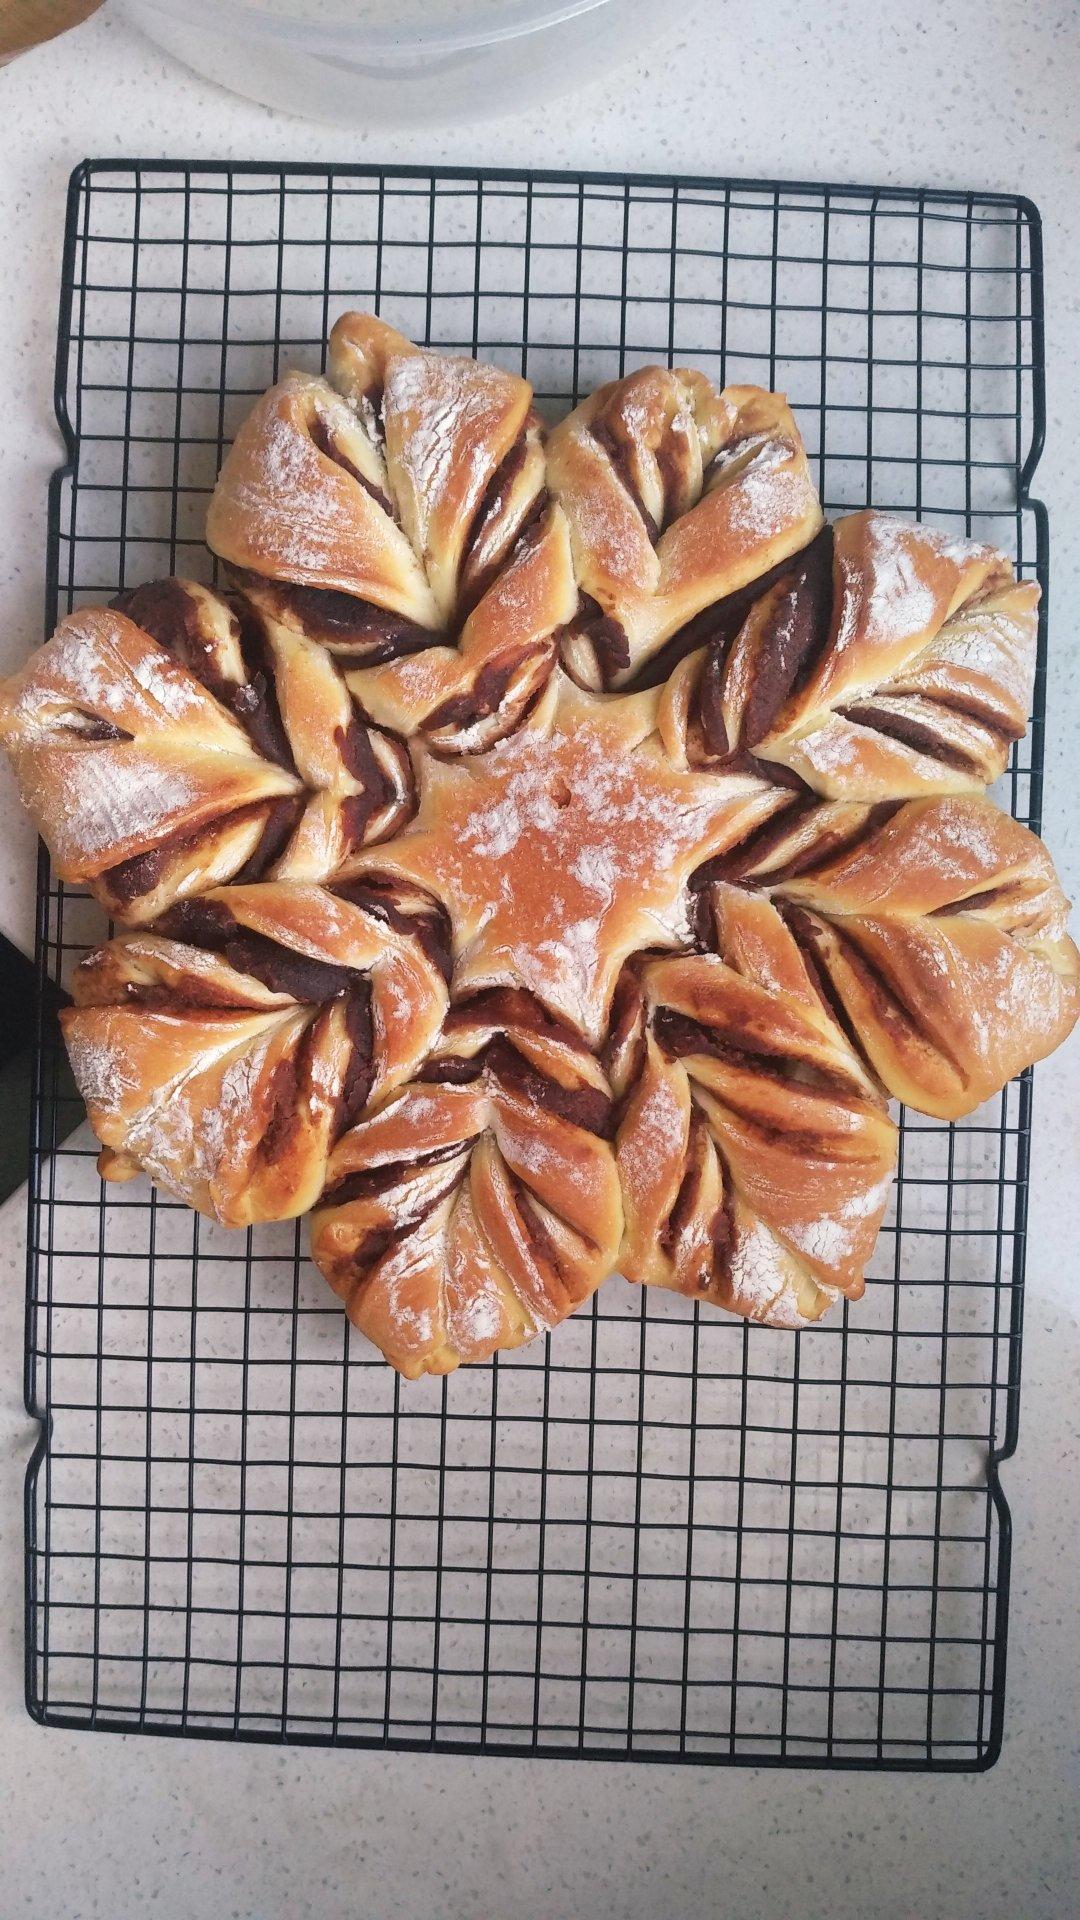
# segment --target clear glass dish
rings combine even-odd
[[[656,0],[351,0],[158,0],[122,0],[128,15],[151,37],[191,67],[232,90],[299,115],[354,126],[405,126],[470,121],[528,108],[610,68],[658,31]]]

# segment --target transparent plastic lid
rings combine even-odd
[[[607,6],[611,0],[170,0],[169,13],[219,31],[249,32],[280,41],[301,43],[307,51],[333,54],[344,49],[386,51],[409,46],[432,52],[458,50],[517,38]]]

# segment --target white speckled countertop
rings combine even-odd
[[[0,1602],[0,1913],[70,1920],[205,1916],[471,1920],[576,1920],[598,1910],[619,1920],[650,1916],[888,1920],[1065,1920],[1080,1867],[1076,1601],[1080,1554],[1078,1441],[1080,1130],[1075,1120],[1080,1044],[1038,1071],[1021,1445],[1005,1476],[1016,1525],[1005,1754],[992,1774],[964,1778],[724,1771],[279,1750],[73,1734],[34,1727],[22,1710],[22,1479],[32,1432],[20,1405],[24,1207],[13,1199],[0,1223]],[[1080,805],[1073,757],[1080,712],[1075,633],[1080,614],[1080,477],[1075,459],[1077,364],[1080,359],[1080,16],[1072,0],[952,0],[871,8],[856,0],[712,0],[705,28],[528,119],[388,138],[304,125],[218,92],[172,64],[107,10],[82,30],[0,72],[0,288],[2,603],[0,667],[12,665],[40,634],[46,482],[58,452],[50,401],[64,193],[70,166],[87,153],[536,163],[998,188],[1030,194],[1045,216],[1049,424],[1039,489],[1052,509],[1053,575],[1045,828],[1069,891],[1080,892]],[[0,877],[0,923],[21,943],[30,943],[33,842],[5,777],[0,790],[7,854]]]

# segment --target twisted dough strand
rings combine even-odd
[[[701,649],[679,667],[666,688],[665,733],[676,762],[717,765],[749,755],[826,798],[871,801],[931,793],[978,792],[1004,772],[1010,748],[1025,732],[1034,676],[1039,589],[1034,582],[1017,582],[1011,567],[997,551],[872,512],[847,516],[823,533],[755,602],[728,651]]]
[[[651,367],[600,389],[555,428],[548,449],[549,483],[568,519],[582,607],[565,641],[566,663],[582,684],[596,689],[626,685],[672,640],[687,652],[697,619],[726,632],[726,614],[745,591],[806,545],[821,526],[821,512],[797,426],[783,396],[740,386],[718,393],[703,374]]]
[[[447,1003],[446,933],[438,910],[421,895],[389,882],[352,884],[335,893],[321,887],[279,883],[221,888],[173,909],[154,933],[126,933],[89,956],[75,972],[74,1006],[60,1014],[64,1036],[94,1130],[103,1143],[102,1172],[110,1179],[125,1179],[141,1169],[188,1203],[234,1227],[308,1211],[323,1190],[332,1145],[368,1100],[382,1098],[417,1066],[436,1037]]]
[[[526,380],[471,360],[421,350],[371,316],[346,315],[334,327],[329,346],[329,381],[292,373],[256,405],[226,458],[208,517],[207,537],[249,598],[267,615],[323,642],[349,670],[349,686],[365,711],[384,725],[411,734],[423,729],[443,750],[471,751],[505,734],[543,685],[555,659],[556,636],[578,607],[566,520],[547,495],[542,430]]]
[[[732,888],[714,888],[714,951],[649,962],[624,976],[609,1046],[611,1079],[626,1101],[616,1143],[627,1225],[618,1263],[630,1279],[671,1287],[772,1325],[797,1326],[815,1320],[842,1293],[857,1299],[884,1210],[896,1156],[896,1133],[879,1090],[816,993],[795,942],[770,904]]]
[[[452,1008],[423,1074],[357,1123],[339,1142],[329,1165],[327,1189],[312,1218],[312,1254],[359,1328],[371,1336],[402,1373],[440,1372],[519,1344],[561,1320],[591,1294],[614,1265],[622,1224],[621,1195],[612,1142],[614,1107],[605,1074],[577,1035],[545,1014],[530,994],[497,990]]]
[[[810,962],[823,994],[888,1092],[916,1109],[946,1119],[958,1119],[992,1097],[1012,1076],[1062,1043],[1080,1014],[1080,955],[1066,931],[1068,907],[1047,851],[1035,835],[982,797],[952,795],[875,808],[837,802],[794,812],[722,864],[728,877],[766,890]]]
[[[413,810],[412,767],[404,743],[365,723],[320,646],[197,583],[168,579],[123,595],[113,608],[91,608],[64,619],[55,635],[0,692],[0,730],[27,805],[51,849],[62,879],[86,884],[116,920],[145,925],[181,899],[236,878],[327,878],[347,871],[354,851],[394,831]]]

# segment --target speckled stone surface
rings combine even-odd
[[[1075,1911],[1078,1869],[1077,1636],[1080,1130],[1075,1121],[1080,1043],[1038,1072],[1021,1447],[1005,1478],[1016,1521],[1006,1749],[993,1774],[962,1777],[685,1770],[240,1748],[40,1731],[22,1712],[21,1485],[31,1432],[21,1407],[23,1205],[13,1200],[0,1220],[0,1913],[104,1920],[333,1919],[582,1920],[582,1916],[834,1920],[1061,1920]],[[1075,449],[1080,320],[1080,15],[1071,0],[892,1],[886,9],[851,0],[713,0],[657,54],[528,118],[393,139],[304,125],[227,96],[175,67],[111,13],[0,73],[0,352],[4,397],[0,453],[0,666],[12,665],[38,637],[43,585],[45,480],[58,455],[50,398],[64,188],[71,165],[85,154],[381,159],[655,168],[1023,190],[1046,219],[1049,422],[1039,486],[1053,513],[1053,597],[1045,828],[1070,891],[1080,891],[1080,806],[1074,746],[1080,721],[1080,478]],[[6,855],[0,874],[0,923],[25,944],[31,929],[32,839],[5,777],[0,788]]]

